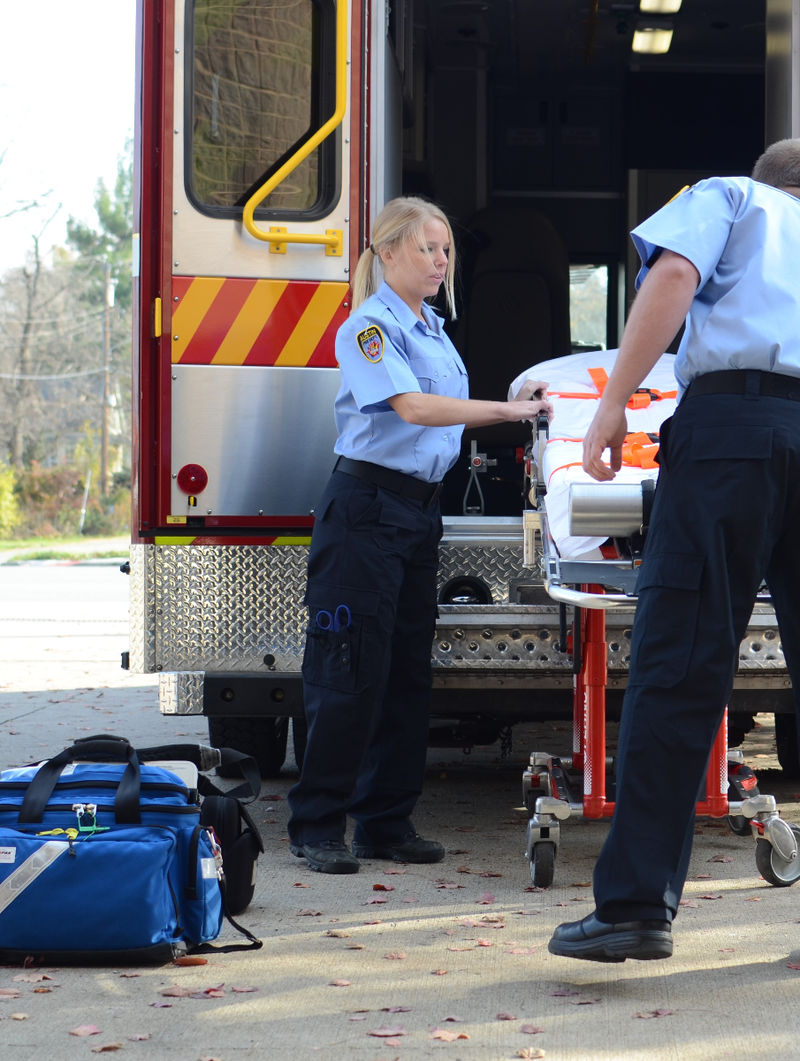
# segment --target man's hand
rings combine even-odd
[[[622,463],[622,446],[627,430],[627,423],[624,408],[601,400],[600,405],[583,441],[583,469],[598,481],[608,481],[614,478]],[[601,460],[606,447],[611,450],[611,458],[610,467]]]

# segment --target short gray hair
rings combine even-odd
[[[752,173],[752,179],[778,188],[787,186],[800,187],[800,138],[780,140],[770,145],[757,161]]]

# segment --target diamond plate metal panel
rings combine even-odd
[[[159,706],[161,714],[178,715],[203,715],[203,699],[204,671],[185,671],[183,672],[164,672],[159,675]]]
[[[129,611],[130,642],[129,647],[129,670],[134,673],[152,673],[156,668],[155,633],[155,584],[153,574],[154,546],[132,544],[130,548]]]
[[[441,544],[440,549],[440,584],[444,584],[453,578],[466,575],[482,579],[491,590],[494,604],[514,603],[509,600],[509,582],[513,579],[530,579],[530,570],[523,567],[522,539],[517,544],[496,546]]]
[[[130,606],[132,672],[300,672],[304,642],[305,610],[302,601],[305,589],[307,547],[258,546],[131,546]],[[571,657],[555,648],[560,636],[556,611],[504,619],[496,614],[484,627],[474,614],[461,620],[452,614],[439,619],[431,662],[437,674],[504,672],[512,671],[563,676],[571,670]],[[497,612],[509,607],[508,586],[514,580],[531,578],[522,566],[521,544],[443,544],[441,549],[440,586],[459,574],[482,578],[492,591]],[[739,650],[738,673],[787,673],[774,613],[759,606]],[[632,612],[617,616],[612,612],[607,615],[608,665],[611,675],[624,675],[629,668]]]

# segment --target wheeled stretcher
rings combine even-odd
[[[636,606],[636,588],[658,471],[655,459],[660,424],[673,413],[677,398],[665,385],[672,377],[672,356],[664,355],[627,412],[630,431],[623,452],[623,468],[613,482],[597,483],[580,468],[583,434],[593,416],[606,374],[611,372],[616,351],[575,355],[537,366],[513,382],[509,394],[515,394],[526,376],[547,379],[555,411],[551,432],[544,416],[537,423],[526,467],[526,496],[531,507],[524,512],[526,566],[540,565],[547,593],[560,604],[560,641],[572,655],[574,676],[572,756],[563,758],[535,750],[523,775],[523,800],[529,811],[526,853],[534,886],[548,887],[553,880],[562,822],[573,816],[599,820],[614,814],[615,763],[606,750],[606,691],[608,684],[609,642],[606,635],[606,613],[621,613],[629,626]],[[763,878],[776,886],[792,885],[800,876],[797,831],[780,817],[774,796],[759,793],[755,774],[744,763],[741,751],[728,749],[727,710],[714,743],[705,784],[705,797],[697,803],[697,815],[727,819],[734,832],[756,839],[756,865]]]

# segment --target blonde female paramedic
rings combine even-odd
[[[442,327],[442,319],[425,303],[444,285],[448,310],[454,316],[452,232],[446,216],[435,206],[418,198],[399,198],[389,202],[374,221],[372,246],[361,256],[355,273],[352,317],[339,329],[335,347],[343,381],[335,403],[338,457],[329,483],[316,509],[305,601],[310,612],[303,668],[308,739],[301,778],[289,793],[291,851],[323,873],[357,873],[360,858],[426,863],[442,860],[444,847],[417,834],[410,817],[422,788],[427,742],[431,680],[431,646],[435,628],[437,548],[442,528],[438,500],[442,478],[458,457],[463,427],[533,419],[547,401],[469,401],[466,369]],[[344,843],[347,816],[355,820],[352,853]]]

